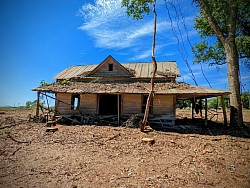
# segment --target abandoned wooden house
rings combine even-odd
[[[153,68],[152,63],[125,63],[121,64],[109,55],[104,61],[97,65],[71,66],[55,76],[56,82],[52,84],[41,86],[32,90],[38,92],[38,100],[40,94],[55,93],[55,109],[57,113],[63,116],[77,116],[81,117],[87,114],[93,114],[97,116],[108,115],[114,115],[119,123],[121,117],[128,117],[134,114],[139,114],[144,112],[150,87],[150,80],[152,76],[151,72]],[[207,98],[212,97],[228,95],[229,93],[225,91],[200,87],[178,82],[176,80],[180,75],[176,62],[157,62],[157,73],[155,79],[154,97],[150,105],[150,117],[159,119],[169,124],[174,124],[176,115],[176,101],[182,99]]]

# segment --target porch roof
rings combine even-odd
[[[150,90],[150,83],[137,82],[129,83],[119,83],[115,82],[95,83],[87,82],[89,83],[81,82],[70,82],[67,84],[61,84],[60,81],[52,84],[32,89],[35,91],[55,93],[67,93],[90,94],[126,94],[148,94]],[[166,83],[155,83],[154,89],[156,94],[172,94],[176,95],[180,99],[187,99],[195,97],[214,97],[218,96],[227,95],[231,92],[226,91],[196,86],[180,82],[168,82]]]

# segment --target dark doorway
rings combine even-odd
[[[99,114],[102,115],[117,115],[118,113],[118,95],[104,94],[103,94],[99,96]]]

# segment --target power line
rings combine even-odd
[[[186,35],[187,40],[192,50],[192,45],[189,39],[188,29],[187,28],[185,23],[185,19],[182,12],[181,7],[179,3],[179,1],[177,1],[178,6],[180,15],[181,15],[182,21],[182,23],[184,27]],[[203,68],[201,63],[200,62],[200,66],[203,76],[209,85],[211,89],[212,87],[210,83],[204,73]],[[171,3],[172,5],[175,9],[175,10],[178,15],[178,11],[177,13],[175,6],[172,4],[174,3]]]
[[[178,50],[180,53],[182,57],[182,58],[186,64],[188,68],[191,75],[192,76],[190,76],[196,85],[197,87],[198,85],[196,81],[195,77],[191,68],[187,60],[184,55],[183,51],[180,48],[180,41],[176,32],[173,26],[173,22],[172,19],[168,6],[167,1],[165,0],[165,5],[167,10],[168,16],[170,20],[171,25],[171,29],[174,35],[177,40],[177,46]],[[185,49],[183,42],[183,39],[182,42],[184,49]],[[177,24],[178,26],[178,21]]]

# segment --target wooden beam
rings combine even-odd
[[[118,93],[117,98],[117,102],[118,116],[118,125],[120,125],[120,96]]]
[[[192,108],[191,106],[192,112],[192,121],[194,119],[194,115],[195,101],[195,96],[192,100],[191,104]]]
[[[224,125],[227,125],[227,116],[226,111],[225,104],[224,100],[225,102],[224,97],[224,95],[222,95],[221,98],[221,102],[223,113],[224,121]]]
[[[207,105],[207,98],[205,98],[205,126],[207,126],[207,108],[208,110]]]
[[[40,99],[40,91],[38,91],[37,94],[37,100],[36,113],[37,118],[39,115]]]

